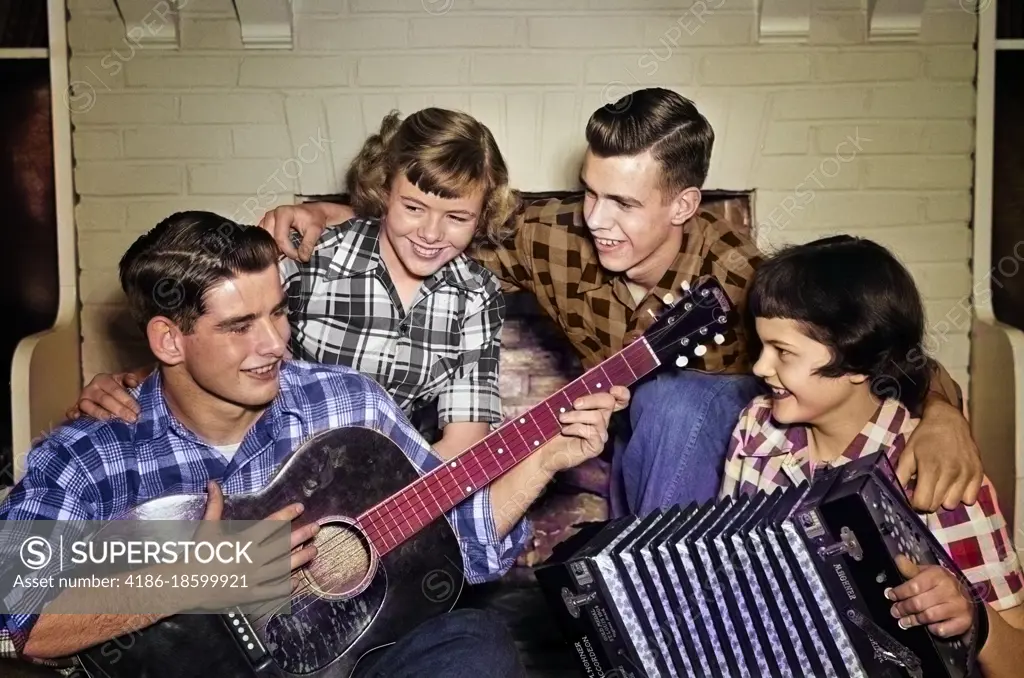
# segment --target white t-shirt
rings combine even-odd
[[[241,445],[241,442],[237,443],[225,445],[215,446],[213,447],[228,460],[230,461]]]

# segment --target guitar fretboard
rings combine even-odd
[[[558,419],[559,414],[571,410],[576,399],[592,393],[605,392],[613,385],[628,386],[656,368],[659,362],[645,339],[640,339],[572,382],[528,411],[505,423],[475,445],[359,516],[358,522],[381,556],[413,536],[421,529],[468,497],[491,483],[560,433],[562,426]],[[494,506],[494,511],[500,515],[504,507]]]

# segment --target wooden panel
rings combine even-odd
[[[47,4],[41,0],[0,0],[0,47],[7,48],[45,48],[47,44]]]
[[[0,383],[10,384],[12,357],[19,342],[28,335],[50,328],[56,317],[59,295],[56,247],[56,225],[48,62],[44,60],[0,61],[0,100],[5,102],[0,108],[0,204],[4,204],[5,216],[0,226],[5,249],[17,255],[7,257],[4,266],[0,267],[0,290],[4,323],[0,331]],[[0,442],[3,451],[0,468],[10,469],[12,443],[11,390],[3,387],[0,392]],[[0,477],[0,486],[11,479]]]
[[[1024,4],[1018,0],[999,0],[997,7],[997,39],[1024,39]],[[992,0],[973,0],[981,9],[991,4]]]
[[[1024,217],[1024,123],[1021,118],[1024,107],[1024,80],[1019,76],[1024,70],[1024,52],[1012,51],[999,51],[996,55],[996,68],[994,142],[991,271],[989,277],[994,311],[997,319],[1019,329],[1024,329]]]

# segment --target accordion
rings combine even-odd
[[[884,454],[879,453],[824,471],[811,482],[777,491],[672,507],[643,517],[632,516],[583,525],[579,532],[558,546],[551,559],[536,569],[537,580],[586,677],[742,676],[749,677],[923,678],[975,676],[977,622],[962,636],[943,640],[922,626],[900,629],[883,592],[904,582],[894,559],[901,553],[919,564],[943,564],[969,589],[968,582],[908,503]],[[974,607],[975,621],[984,611],[979,600]]]

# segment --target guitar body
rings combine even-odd
[[[290,613],[274,616],[254,631],[266,650],[261,660],[244,643],[227,615],[180,614],[80,653],[79,658],[86,671],[98,678],[171,678],[195,676],[200,665],[202,674],[226,678],[275,677],[348,678],[364,653],[394,642],[428,618],[452,610],[463,585],[462,557],[454,532],[445,518],[434,521],[378,559],[365,536],[353,526],[357,516],[419,478],[416,469],[393,441],[370,428],[348,427],[323,432],[305,443],[289,457],[268,485],[257,493],[225,496],[223,519],[260,520],[291,503],[301,502],[306,508],[295,524],[320,523],[316,546],[343,538],[362,548],[321,549],[303,573],[319,595],[294,593]],[[121,518],[139,520],[201,520],[205,512],[206,495],[156,498],[133,509]]]

